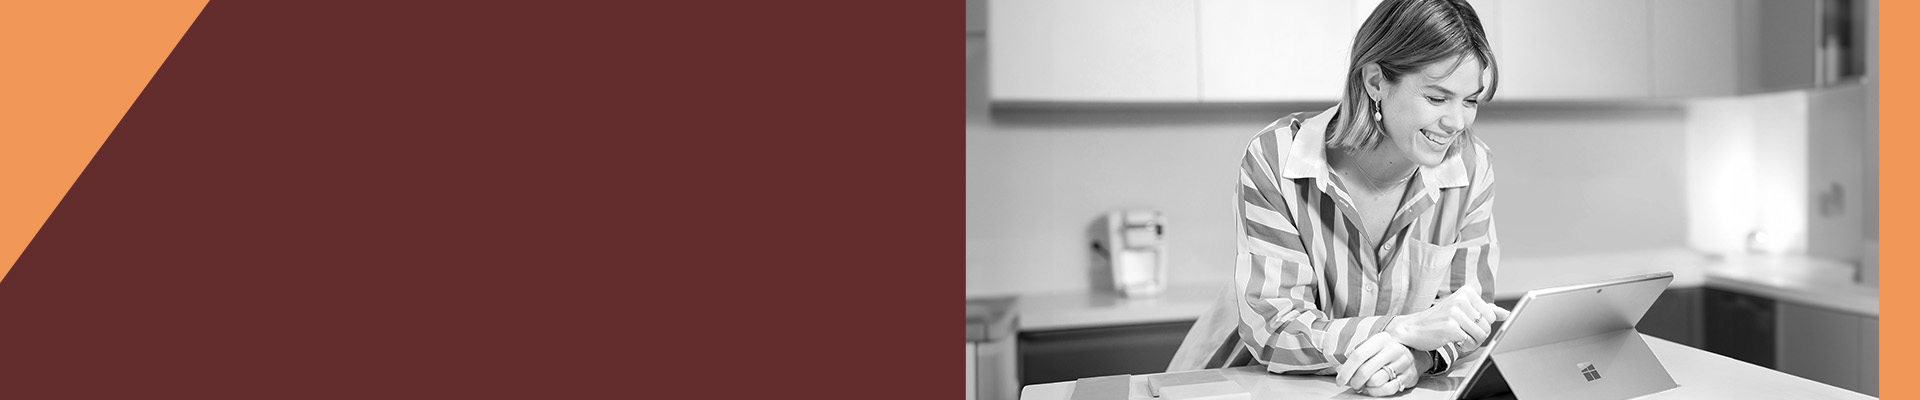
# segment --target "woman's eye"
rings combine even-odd
[[[1477,106],[1479,102],[1477,99],[1468,99],[1464,101],[1466,103],[1468,107],[1477,107]]]
[[[1433,97],[1429,96],[1425,98],[1431,103],[1437,104],[1442,103],[1446,100],[1445,98]]]

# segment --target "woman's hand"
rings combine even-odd
[[[1385,372],[1376,372],[1363,388],[1359,389],[1359,393],[1373,397],[1383,397],[1397,394],[1415,386],[1420,378],[1420,373],[1403,373],[1396,376],[1391,376]]]
[[[1401,392],[1417,383],[1419,374],[1416,370],[1417,363],[1412,351],[1399,342],[1383,332],[1372,336],[1349,353],[1346,362],[1339,366],[1334,383],[1357,390],[1370,396],[1385,396]]]
[[[1462,353],[1474,350],[1484,341],[1491,332],[1492,322],[1505,320],[1511,312],[1486,302],[1481,298],[1478,287],[1465,286],[1428,309],[1395,318],[1387,327],[1386,332],[1401,343],[1418,351],[1428,351],[1457,342]]]

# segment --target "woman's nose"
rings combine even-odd
[[[1465,122],[1464,121],[1463,111],[1456,108],[1450,112],[1440,117],[1440,127],[1450,134],[1458,132],[1464,129]]]

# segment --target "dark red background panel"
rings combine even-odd
[[[641,398],[677,392],[690,396],[847,395],[863,391],[943,397],[959,390],[957,357],[925,348],[953,340],[924,337],[960,285],[959,216],[961,139],[925,110],[933,97],[952,102],[950,91],[899,83],[933,81],[927,44],[852,42],[933,29],[927,15],[958,22],[960,10],[864,10],[890,16],[870,19],[830,6],[783,10],[737,5],[701,12],[632,5],[321,2],[299,4],[217,1],[210,2],[0,286],[0,393],[17,397],[392,397]],[[875,24],[856,27],[805,17],[819,12]],[[799,378],[823,372],[859,380]]]

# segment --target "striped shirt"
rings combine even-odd
[[[1383,243],[1357,228],[1361,224],[1343,182],[1332,177],[1325,155],[1325,133],[1335,109],[1314,113],[1295,113],[1268,125],[1249,142],[1240,164],[1236,214],[1240,222],[1232,290],[1238,321],[1228,343],[1235,341],[1271,372],[1332,374],[1348,353],[1373,334],[1384,331],[1393,316],[1419,311],[1463,287],[1478,287],[1482,297],[1491,303],[1499,254],[1492,214],[1494,180],[1485,143],[1468,134],[1469,146],[1458,146],[1436,167],[1419,167],[1387,228]]]

